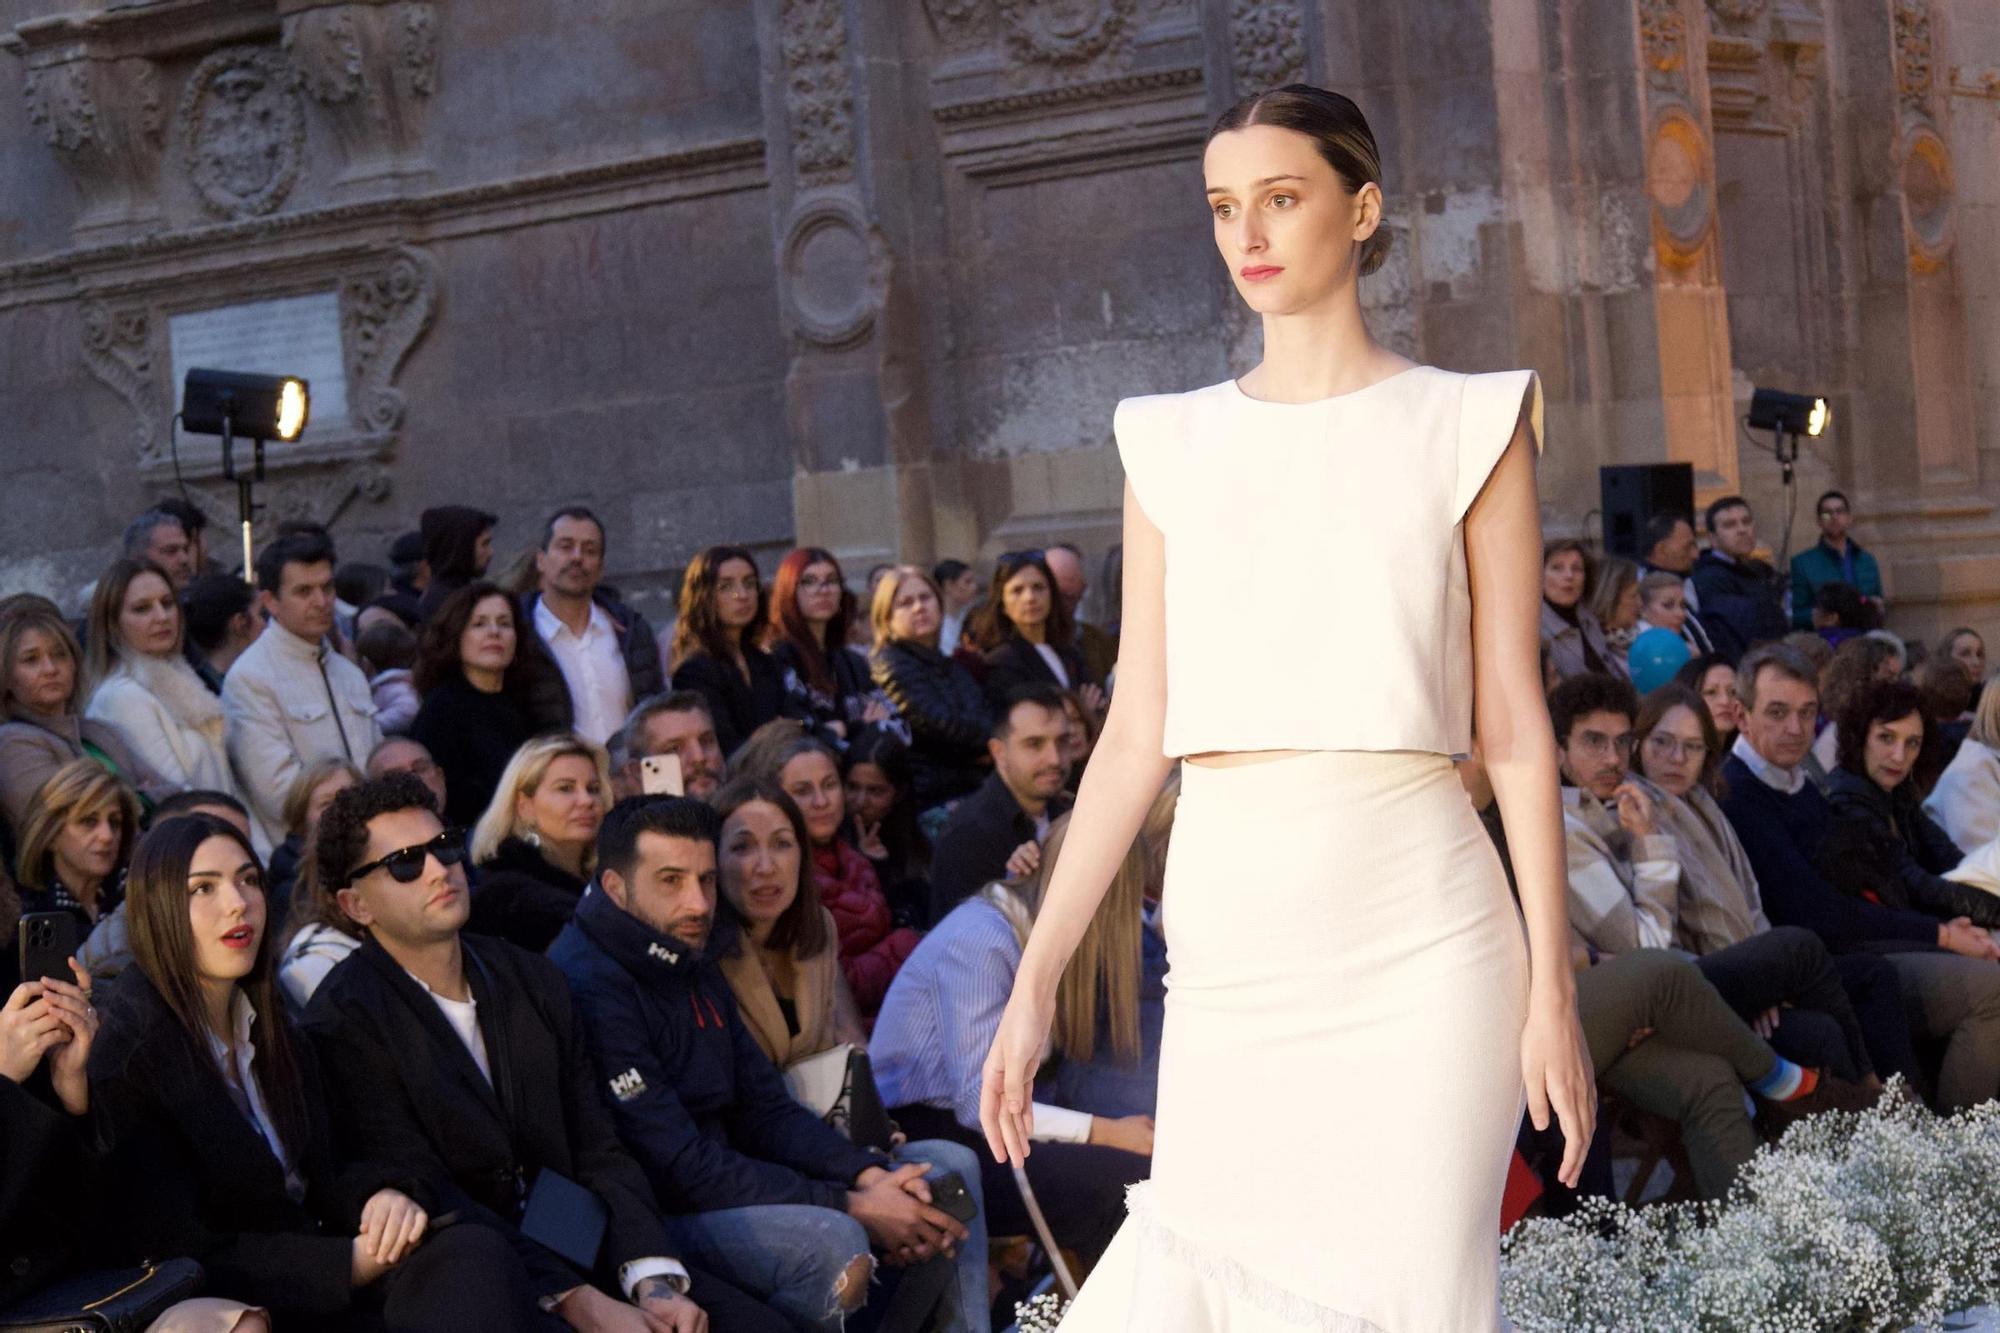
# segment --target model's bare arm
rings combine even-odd
[[[1546,1128],[1552,1108],[1566,1136],[1561,1178],[1573,1186],[1594,1128],[1596,1087],[1575,1012],[1575,987],[1567,947],[1566,872],[1555,747],[1539,662],[1541,538],[1534,472],[1535,442],[1526,415],[1465,520],[1465,538],[1472,606],[1475,728],[1489,781],[1500,808],[1528,933],[1531,963],[1529,1015],[1522,1052],[1530,1115],[1537,1128]]]
[[[1031,1131],[1032,1082],[1053,1014],[1055,995],[1061,976],[1174,763],[1162,754],[1166,701],[1164,537],[1138,504],[1128,484],[1124,495],[1123,602],[1116,684],[1109,716],[1084,776],[1058,863],[1054,867],[984,1074],[981,1120],[996,1159],[1024,1159]]]

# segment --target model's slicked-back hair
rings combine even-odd
[[[1322,158],[1332,167],[1349,193],[1358,192],[1364,184],[1375,183],[1380,189],[1382,177],[1380,153],[1370,125],[1358,105],[1348,97],[1317,86],[1293,83],[1245,98],[1229,108],[1217,119],[1208,136],[1210,140],[1225,132],[1261,125],[1290,130],[1310,137]],[[1363,244],[1358,271],[1365,276],[1380,268],[1388,256],[1391,241],[1386,225],[1380,225]]]

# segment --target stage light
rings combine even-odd
[[[1749,411],[1748,424],[1751,428],[1772,430],[1795,436],[1820,437],[1830,422],[1831,412],[1825,398],[1760,387],[1754,390]]]
[[[243,437],[255,440],[297,441],[307,423],[309,412],[309,388],[306,381],[296,377],[191,368],[185,378],[181,412],[183,429],[193,433]]]
[[[297,441],[309,420],[309,382],[298,377],[196,368],[186,372],[180,417],[181,428],[192,433],[220,435],[222,476],[237,483],[245,581],[254,583],[253,514],[252,482],[264,479],[264,446],[269,439],[285,443]],[[251,440],[254,454],[250,470],[238,472],[232,448],[238,436]]]

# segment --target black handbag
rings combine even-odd
[[[91,1271],[64,1278],[0,1312],[0,1333],[140,1333],[175,1304],[199,1294],[205,1276],[195,1260],[179,1258],[128,1269]]]

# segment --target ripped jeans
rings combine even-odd
[[[674,1216],[665,1219],[686,1260],[763,1299],[803,1327],[839,1333],[845,1318],[835,1284],[856,1257],[870,1252],[870,1240],[862,1225],[844,1212],[808,1205],[770,1204]],[[924,1161],[937,1172],[956,1171],[980,1207],[954,1260],[933,1258],[930,1262],[954,1264],[958,1315],[948,1327],[955,1333],[989,1333],[988,1251],[979,1159],[971,1149],[950,1141],[930,1140],[907,1143],[893,1154],[893,1166]],[[690,1295],[699,1304],[699,1290]]]

